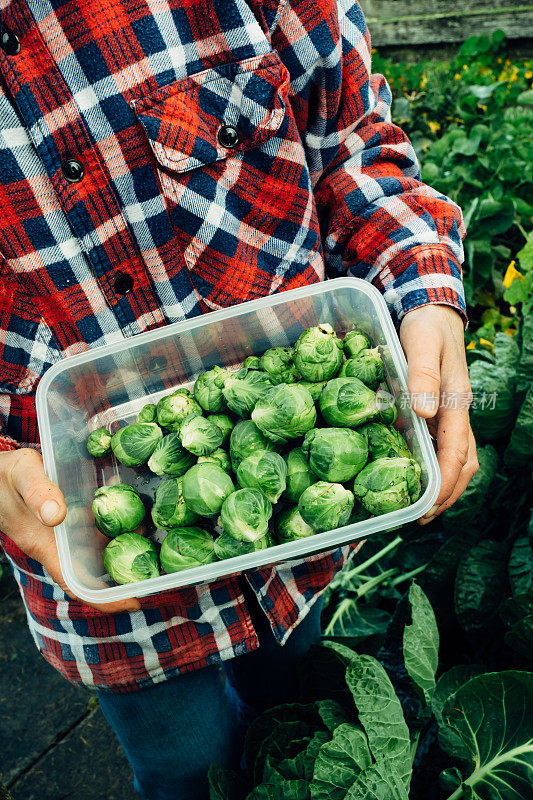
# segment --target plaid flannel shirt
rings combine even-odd
[[[396,321],[409,309],[431,302],[449,304],[465,314],[460,268],[464,227],[459,207],[422,183],[415,153],[405,134],[390,121],[390,92],[384,77],[370,73],[370,38],[359,5],[348,0],[69,0],[1,0],[0,87],[0,449],[39,445],[34,402],[36,386],[45,369],[61,358],[194,315],[346,273],[369,279],[382,291]],[[258,645],[237,576],[142,599],[140,612],[109,616],[69,599],[38,564],[1,536],[26,604],[30,629],[43,656],[73,682],[127,691],[255,649]],[[253,571],[247,577],[281,644],[357,546]]]

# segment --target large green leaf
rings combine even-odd
[[[308,783],[304,780],[295,780],[287,781],[280,778],[267,783],[260,784],[254,788],[246,798],[246,800],[308,800],[309,796],[308,787]]]
[[[390,614],[384,610],[362,605],[356,598],[347,597],[339,603],[330,621],[323,632],[325,636],[337,639],[344,639],[354,645],[361,640],[376,634],[384,636],[390,619]]]
[[[460,528],[471,529],[471,526],[477,522],[481,522],[486,512],[487,498],[490,486],[496,475],[498,464],[498,453],[491,444],[478,448],[479,469],[473,477],[463,493],[452,507],[446,510],[442,516],[442,521],[445,528],[456,531]]]
[[[529,536],[523,536],[516,539],[513,546],[509,560],[508,571],[513,595],[520,595],[525,594],[533,590],[533,548],[532,541]]]
[[[452,757],[467,758],[468,752],[458,734],[444,723],[442,716],[442,710],[448,698],[452,697],[459,688],[475,676],[485,673],[485,668],[480,665],[456,665],[442,675],[438,681],[431,702],[431,708],[439,727],[439,741],[442,748]]]
[[[504,459],[506,466],[514,467],[527,466],[530,464],[533,451],[533,386],[530,387],[520,409],[507,447],[504,454]]]
[[[244,751],[246,765],[251,768],[254,764],[263,742],[279,725],[288,722],[296,722],[301,725],[306,724],[305,735],[310,735],[322,725],[315,703],[304,704],[300,703],[292,703],[277,706],[263,712],[253,720],[246,733]]]
[[[468,753],[469,774],[464,783],[464,788],[455,791],[452,798],[470,797],[474,800],[524,800],[530,796],[533,779],[533,673],[528,672],[509,671],[486,674],[473,678],[461,687],[446,702],[443,709],[443,718],[446,724],[456,732]]]
[[[387,761],[381,761],[374,764],[359,775],[346,795],[344,800],[408,800],[408,793],[401,779]]]
[[[361,728],[351,724],[345,723],[338,727],[335,731],[332,739],[321,747],[318,753],[313,774],[313,779],[310,786],[310,794],[311,800],[344,800],[347,791],[360,771],[371,765],[372,759],[368,745],[367,737]]]
[[[259,783],[264,780],[264,770],[266,761],[268,756],[271,766],[287,758],[293,758],[308,746],[310,740],[309,727],[305,722],[295,721],[281,722],[262,741],[253,766],[254,783]]]
[[[387,673],[377,660],[368,655],[358,655],[354,663],[347,667],[346,682],[352,694],[358,714],[359,721],[367,736],[370,750],[375,761],[386,761],[403,782],[404,786],[408,789],[412,770],[409,730],[406,724],[401,706]]]
[[[243,774],[237,771],[223,768],[217,764],[211,764],[208,772],[209,790],[210,800],[244,800],[250,788]]]
[[[435,686],[435,675],[438,664],[439,636],[434,613],[428,599],[418,584],[414,583],[410,587],[408,595],[412,623],[405,626],[403,638],[403,655],[406,669],[421,698],[426,705],[430,702]]]
[[[346,712],[340,704],[333,700],[320,700],[316,702],[317,712],[328,731],[332,732],[341,724],[349,721]]]
[[[325,731],[317,731],[309,740],[305,748],[292,758],[286,758],[278,762],[276,766],[276,770],[285,780],[295,780],[302,779],[308,782],[312,781],[316,760],[321,747],[330,740],[330,734]]]
[[[474,546],[463,558],[460,563],[456,575],[454,600],[457,619],[465,631],[479,630],[488,627],[495,616],[498,608],[504,597],[504,592],[506,584],[506,553],[507,549],[504,543],[487,539]]]

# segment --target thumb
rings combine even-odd
[[[408,389],[412,408],[418,416],[429,419],[435,416],[438,410],[439,404],[441,377],[440,361],[441,349],[439,337],[428,327],[415,324],[407,327],[401,334],[401,340],[408,364]]]
[[[18,493],[29,511],[45,526],[53,527],[61,523],[65,517],[67,509],[62,492],[45,474],[42,459],[39,453],[30,449],[23,449],[18,452],[18,456],[11,470],[11,482],[13,487]]]

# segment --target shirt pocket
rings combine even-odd
[[[246,60],[222,64],[179,80],[131,104],[151,148],[160,188],[176,239],[197,290],[209,309],[230,305],[275,291],[287,275],[308,270],[311,255],[320,249],[320,235],[311,183],[304,150],[290,101],[290,73],[275,50]]]

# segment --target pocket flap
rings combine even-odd
[[[156,158],[162,166],[174,171],[184,172],[226,157],[230,154],[257,146],[269,138],[278,130],[285,115],[285,102],[290,83],[290,74],[275,50],[249,59],[216,66],[177,81],[139,100],[132,101],[131,106],[144,128]],[[238,131],[238,142],[232,147],[224,147],[218,140],[218,133],[222,126],[233,126]]]

